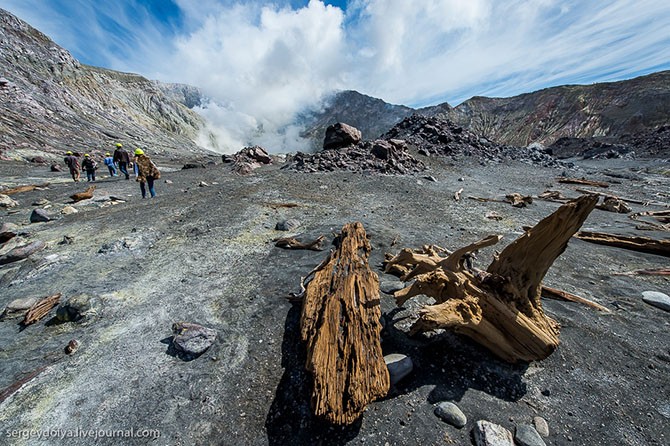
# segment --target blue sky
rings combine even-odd
[[[42,31],[84,63],[141,74],[148,78],[197,85],[226,109],[208,111],[210,120],[235,120],[238,126],[279,128],[286,124],[287,117],[334,90],[353,89],[392,103],[417,107],[445,102],[455,105],[472,96],[510,96],[556,85],[620,80],[670,68],[670,0],[351,0],[347,1],[293,0],[257,1],[199,0],[0,0],[0,6]]]

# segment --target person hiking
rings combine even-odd
[[[113,155],[113,161],[118,164],[119,169],[125,176],[126,181],[129,179],[128,166],[130,162],[130,157],[127,151],[123,147],[121,143],[116,143],[116,149]]]
[[[117,176],[117,173],[115,165],[113,158],[109,152],[106,152],[104,160],[104,164],[108,167],[109,171],[111,177]]]
[[[64,159],[64,163],[68,166],[70,173],[74,181],[77,182],[80,180],[80,167],[78,159],[74,156],[72,151],[67,151]]]
[[[86,170],[87,176],[87,181],[96,181],[95,172],[97,168],[97,163],[91,158],[89,154],[85,154],[82,163],[82,170]]]
[[[143,150],[136,147],[134,161],[136,168],[137,176],[136,181],[140,182],[140,187],[143,198],[146,198],[146,193],[145,182],[148,187],[150,194],[152,198],[156,196],[154,188],[154,180],[159,179],[160,177],[160,172],[156,166],[147,155],[145,155]]]

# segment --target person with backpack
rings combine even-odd
[[[97,163],[91,158],[89,154],[85,154],[82,163],[82,170],[86,170],[87,176],[87,181],[91,181],[95,182],[96,178],[95,176],[95,172],[97,168]]]
[[[77,182],[80,180],[80,167],[79,162],[76,156],[74,156],[72,151],[67,151],[64,159],[64,163],[68,166],[70,173],[74,181]]]
[[[125,179],[128,180],[129,176],[128,169],[130,161],[130,157],[127,151],[123,147],[121,143],[116,143],[116,149],[113,155],[113,161],[118,164],[119,170],[125,175]]]
[[[117,176],[117,173],[115,165],[113,158],[109,152],[106,152],[104,160],[104,164],[108,167],[109,171],[111,177]]]
[[[153,199],[156,195],[154,188],[154,181],[160,178],[160,172],[156,166],[147,155],[145,155],[143,150],[139,148],[135,148],[135,155],[134,160],[137,176],[136,181],[140,183],[140,187],[143,198],[146,198],[146,193],[145,182],[148,187],[151,196]]]

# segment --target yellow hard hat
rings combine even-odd
[[[138,148],[136,148],[134,154],[137,155],[143,155],[144,153],[144,151],[142,149]]]
[[[105,155],[106,156],[110,156],[110,152],[106,152]]]
[[[74,153],[72,151],[68,151],[67,150],[66,155],[71,155]]]
[[[116,147],[122,147],[122,144],[120,143],[116,143]]]
[[[84,154],[84,157],[89,157],[89,154]]]

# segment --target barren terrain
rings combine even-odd
[[[326,253],[275,248],[272,239],[290,234],[307,241],[324,234],[328,240],[347,222],[362,221],[373,245],[371,266],[380,276],[382,292],[392,289],[398,279],[381,273],[384,253],[431,243],[453,250],[491,234],[503,234],[501,249],[561,204],[537,199],[526,208],[515,208],[506,203],[473,201],[467,196],[501,198],[512,192],[536,196],[549,188],[577,198],[576,186],[556,183],[560,175],[611,182],[606,192],[642,201],[670,202],[669,165],[657,161],[603,160],[579,162],[575,168],[538,168],[519,163],[479,163],[421,158],[431,170],[412,176],[386,176],[344,172],[304,174],[267,166],[246,177],[232,174],[226,165],[184,170],[158,162],[163,171],[155,199],[141,199],[137,182],[102,177],[92,199],[76,203],[77,214],[60,215],[71,194],[86,188],[43,166],[8,161],[0,164],[1,186],[50,183],[47,188],[13,195],[19,206],[1,212],[1,221],[20,225],[21,235],[4,245],[0,254],[28,241],[43,240],[48,248],[23,261],[0,266],[0,307],[22,297],[41,297],[60,292],[63,300],[81,293],[93,298],[95,312],[81,321],[57,323],[54,309],[45,319],[22,329],[17,319],[0,320],[0,444],[58,444],[54,439],[9,438],[9,431],[63,429],[160,429],[160,439],[125,439],[123,444],[319,445],[325,444],[417,445],[470,444],[474,422],[485,419],[511,429],[543,416],[549,426],[548,445],[664,445],[670,441],[670,313],[642,302],[642,291],[670,292],[669,277],[614,275],[639,269],[667,267],[667,258],[573,240],[545,278],[546,284],[590,299],[612,310],[608,314],[577,303],[544,300],[545,311],[561,323],[561,346],[546,361],[510,366],[467,339],[441,331],[411,339],[406,334],[421,304],[412,301],[397,309],[391,295],[382,294],[384,354],[401,353],[411,357],[415,369],[349,428],[332,428],[313,419],[309,402],[310,388],[298,326],[300,306],[285,299],[308,272],[324,259]],[[189,362],[167,353],[172,324],[177,321],[195,322],[218,331],[217,341],[205,354]],[[595,209],[581,229],[664,239],[668,232],[635,230],[635,222],[625,215]],[[464,429],[449,426],[433,414],[435,403],[454,401],[469,419]],[[29,224],[32,209],[47,206],[55,221]],[[291,233],[274,230],[277,222],[290,218],[298,219],[302,225]],[[477,266],[487,267],[494,252],[492,247],[478,254]],[[72,338],[81,341],[80,349],[70,356],[62,351]],[[668,208],[632,204],[633,212]],[[91,444],[88,438],[68,439],[67,444]],[[121,444],[117,438],[102,438],[96,444]],[[500,214],[500,221],[485,217],[490,210]],[[461,201],[454,200],[453,193],[463,188]],[[125,200],[113,205],[110,196]],[[49,205],[32,205],[43,198]]]

